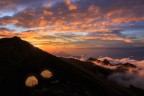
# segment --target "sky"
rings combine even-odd
[[[35,46],[40,48],[48,52],[54,53],[58,53],[73,54],[73,55],[80,54],[93,54],[94,57],[96,53],[100,53],[96,55],[102,55],[105,51],[106,55],[111,55],[113,52],[113,55],[117,54],[134,55],[137,53],[136,57],[141,55],[141,57],[144,52],[143,50],[144,46],[144,0],[0,0],[0,38],[3,38],[17,36],[21,37],[23,40],[27,40]]]

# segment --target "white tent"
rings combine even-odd
[[[28,87],[32,87],[38,84],[38,79],[34,76],[31,76],[27,77],[27,78],[25,82],[25,85]]]
[[[52,72],[48,70],[45,70],[41,72],[41,76],[45,78],[49,78],[48,79],[52,77],[53,75],[53,73]]]

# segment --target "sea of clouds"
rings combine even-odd
[[[127,62],[137,66],[136,68],[129,68],[129,71],[125,72],[118,72],[111,74],[108,78],[108,79],[118,82],[118,83],[123,85],[126,86],[132,85],[138,88],[144,89],[144,60],[137,60],[129,58],[116,59],[108,57],[104,57],[100,58],[97,58],[102,61],[105,59],[109,60],[111,64],[111,66],[109,65],[104,65],[96,62],[92,62],[95,64],[106,68],[114,69],[118,67],[117,66],[118,64],[122,64],[127,63]]]
[[[103,62],[91,61],[95,64],[99,66],[101,66],[105,68],[108,68],[114,70],[119,66],[119,64],[129,63],[138,66],[135,68],[129,68],[129,70],[125,72],[115,72],[108,76],[108,79],[116,82],[120,84],[121,85],[128,87],[131,85],[138,88],[144,89],[144,60],[138,60],[130,58],[115,59],[110,57],[98,57],[100,58],[96,58],[101,61],[102,61],[106,59],[110,61],[110,65],[105,65],[101,63]],[[85,61],[89,58],[85,57],[82,56],[81,58],[69,57],[66,58],[70,58],[79,59],[81,61]]]

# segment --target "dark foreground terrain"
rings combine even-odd
[[[107,80],[105,77],[106,76],[111,73],[111,70],[103,68],[98,66],[94,66],[91,62],[83,62],[78,60],[72,59],[68,59],[54,56],[35,47],[29,43],[20,39],[19,37],[14,37],[12,38],[6,38],[0,39],[0,92],[1,96],[144,96],[143,94],[143,90],[136,88],[132,86],[129,88],[123,87],[113,82]],[[33,87],[29,87],[25,86],[25,82],[26,78],[31,75],[35,75],[38,79],[38,85],[37,85]],[[42,78],[40,74],[42,70],[46,70],[45,69],[51,70],[52,74],[53,72],[53,77],[49,79]]]

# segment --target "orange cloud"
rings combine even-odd
[[[144,15],[141,13],[144,13],[142,9],[143,9],[143,5],[140,1],[136,1],[132,0],[126,2],[121,0],[117,2],[110,4],[109,3],[103,7],[100,6],[102,5],[98,5],[97,0],[92,0],[89,2],[90,0],[79,0],[75,1],[69,0],[27,0],[24,1],[14,0],[15,2],[12,2],[13,0],[4,0],[0,2],[1,5],[0,10],[6,10],[6,6],[11,9],[15,8],[16,11],[18,6],[22,6],[26,7],[25,9],[18,12],[11,16],[0,17],[0,25],[3,29],[3,27],[7,27],[8,24],[13,24],[17,27],[15,28],[14,28],[10,26],[8,29],[14,29],[12,30],[1,30],[0,33],[0,38],[5,37],[10,37],[15,35],[19,36],[25,40],[29,41],[35,45],[40,46],[45,49],[55,49],[56,47],[57,46],[61,48],[65,45],[67,44],[68,47],[72,47],[72,48],[76,47],[85,46],[84,45],[92,40],[96,40],[115,41],[122,41],[126,43],[133,43],[136,41],[135,40],[120,36],[118,34],[116,35],[112,33],[112,30],[121,29],[125,29],[120,26],[119,28],[119,24],[127,23],[133,21],[144,21]],[[87,33],[98,32],[102,32],[105,34],[94,36],[77,36],[66,38],[67,37],[58,36],[54,33],[79,33],[81,34],[83,32]],[[79,43],[80,42],[84,43],[82,44],[76,45],[75,42]],[[24,32],[19,29],[25,29],[28,31]],[[118,25],[118,27],[113,27],[113,25]],[[31,4],[35,4],[35,6],[30,6]],[[102,44],[98,46],[103,46]],[[112,34],[107,34],[107,33],[111,33]],[[47,47],[45,46],[49,46],[49,48]],[[107,2],[109,1],[104,1]]]
[[[53,13],[53,12],[46,10],[44,10],[43,13],[45,15],[52,15]]]
[[[120,37],[118,35],[114,34],[99,34],[101,35],[93,36],[82,36],[74,37],[81,40],[107,40],[118,41],[116,40],[120,41],[123,41],[127,43],[133,43],[134,41],[134,40],[126,38]]]
[[[71,4],[71,0],[65,0],[66,4],[69,5]]]
[[[77,8],[77,6],[75,5],[70,5],[69,8],[70,11],[76,10]]]
[[[12,36],[16,35],[9,30],[5,29],[0,29],[0,38],[1,38],[14,37]]]

